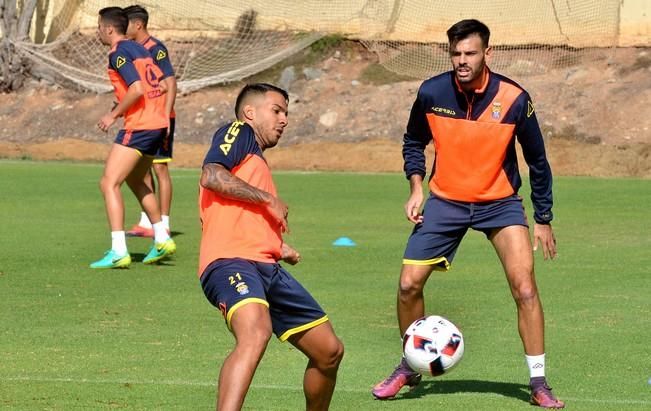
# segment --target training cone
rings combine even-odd
[[[335,246],[344,246],[349,247],[356,246],[356,243],[351,239],[347,237],[341,237],[337,239],[333,242],[334,247]]]

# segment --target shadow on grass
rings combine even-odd
[[[413,390],[405,393],[395,399],[408,399],[417,398],[429,395],[444,394],[467,393],[487,393],[496,394],[517,399],[528,402],[530,398],[529,388],[527,385],[514,383],[473,380],[445,380],[443,381],[425,381]]]

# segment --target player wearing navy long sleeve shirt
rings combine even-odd
[[[434,139],[438,153],[429,186],[432,192],[443,198],[460,201],[477,202],[496,200],[516,193],[521,185],[515,148],[516,137],[522,148],[525,160],[529,166],[532,191],[531,197],[534,207],[534,221],[548,224],[552,218],[552,174],[546,157],[543,139],[529,94],[518,85],[504,76],[491,72],[485,67],[485,82],[480,89],[468,94],[463,92],[452,71],[442,74],[424,82],[413,105],[403,142],[404,169],[408,179],[415,174],[425,177],[425,147]]]
[[[402,336],[411,323],[425,315],[423,291],[425,283],[434,270],[447,271],[462,239],[469,228],[484,232],[493,245],[503,265],[518,312],[518,326],[530,373],[531,403],[546,408],[561,408],[565,405],[552,394],[545,377],[544,330],[543,312],[534,276],[533,251],[541,243],[545,260],[556,256],[556,247],[552,227],[552,175],[546,156],[543,140],[529,95],[513,81],[489,70],[485,63],[493,51],[488,45],[490,33],[488,27],[476,20],[462,20],[447,31],[453,71],[433,77],[422,84],[412,108],[403,145],[404,169],[410,184],[411,194],[405,205],[406,216],[415,226],[406,246],[398,289],[397,308],[399,327]],[[394,397],[404,385],[416,386],[422,377],[410,368],[403,359],[390,376],[376,385],[372,391],[375,398],[384,399]],[[516,139],[520,144],[529,169],[534,213],[533,247],[529,236],[528,225],[521,199],[517,194],[521,184],[515,147]],[[431,140],[435,147],[435,159],[428,185],[430,195],[420,213],[423,202],[422,184],[426,173],[424,149]]]

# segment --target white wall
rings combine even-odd
[[[252,8],[259,12],[258,25],[267,29],[291,29],[304,30],[315,29],[347,33],[354,37],[371,38],[378,32],[384,32],[394,7],[399,4],[400,12],[399,17],[394,23],[394,31],[389,39],[413,41],[427,41],[446,42],[445,31],[449,25],[460,19],[469,17],[468,11],[477,13],[476,18],[486,21],[493,30],[494,44],[520,44],[539,40],[548,33],[550,44],[565,41],[552,15],[549,0],[299,0],[242,0],[238,2],[230,0],[213,0],[209,2],[196,0],[144,0],[139,3],[150,9],[152,28],[159,31],[158,22],[164,27],[169,27],[172,18],[188,19],[173,26],[178,30],[207,30],[211,27],[232,27],[240,13]],[[600,39],[595,31],[586,36],[572,36],[572,29],[601,24],[615,28],[616,22],[608,21],[616,12],[600,14],[599,10],[616,10],[619,1],[619,35],[616,40],[618,46],[651,46],[650,30],[651,20],[651,0],[554,0],[554,4],[560,17],[564,33],[569,35],[574,47],[612,45],[614,35],[608,34]],[[70,5],[81,4],[81,26],[88,30],[94,30],[97,23],[96,10],[107,5],[124,6],[133,2],[126,0],[116,0],[112,2],[101,0],[54,0],[49,3],[50,10],[61,9],[63,4]],[[585,16],[585,20],[575,24],[562,20],[567,11]],[[537,12],[546,13],[545,20],[538,17]],[[522,11],[526,1],[528,12]],[[502,26],[495,23],[504,21]],[[180,27],[187,24],[193,27]]]
[[[651,0],[622,0],[622,4],[620,18],[620,31],[619,46],[651,46]]]

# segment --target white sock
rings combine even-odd
[[[112,231],[111,233],[112,245],[112,249],[117,255],[122,256],[126,255],[128,253],[126,244],[125,231]]]
[[[529,370],[530,374],[530,378],[539,377],[545,377],[545,353],[535,356],[531,356],[525,355],[526,360]]]
[[[155,243],[161,243],[165,241],[170,238],[166,228],[163,222],[161,221],[153,224],[154,234],[154,239]]]
[[[171,229],[170,228],[169,220],[170,220],[169,216],[167,215],[161,215],[162,222],[163,222],[167,230]]]
[[[139,226],[147,228],[151,228],[153,226],[152,225],[147,215],[143,210],[141,213],[141,216],[140,221],[138,224]]]

